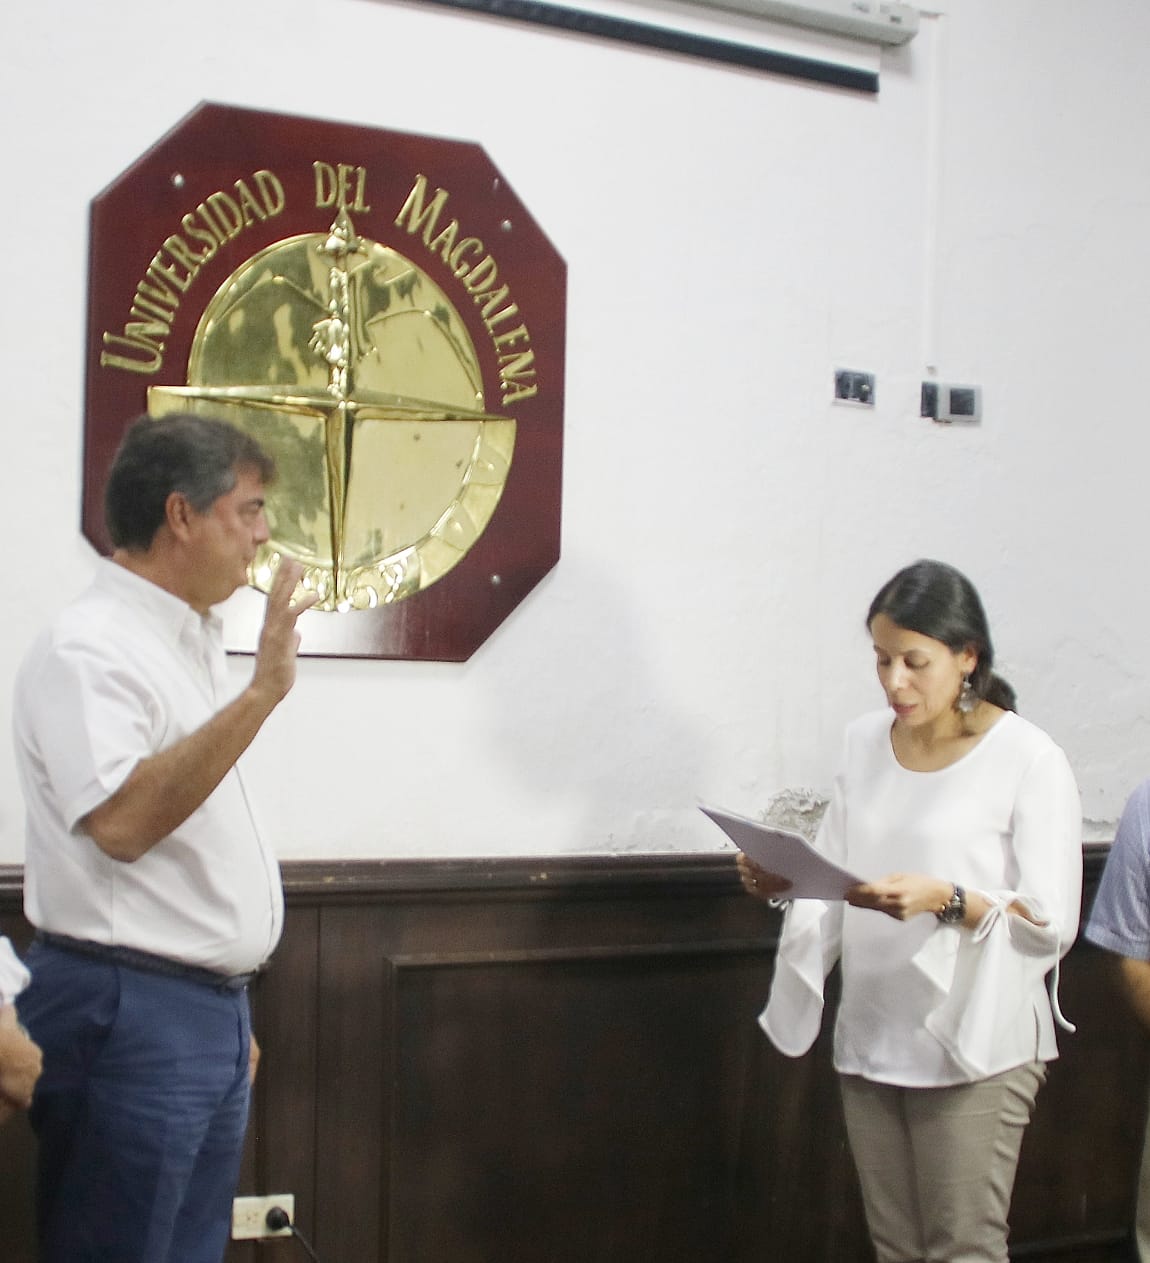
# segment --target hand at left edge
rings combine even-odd
[[[42,1068],[42,1051],[21,1026],[14,1006],[0,1004],[0,1123],[17,1109],[27,1108],[31,1102],[34,1089]]]

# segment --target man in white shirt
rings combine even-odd
[[[40,1073],[42,1060],[40,1051],[20,1025],[15,1006],[15,999],[27,984],[29,975],[19,960],[6,937],[0,937],[0,1123],[4,1122],[17,1109],[27,1108],[31,1101],[33,1090]]]
[[[180,415],[137,421],[126,433],[109,475],[104,504],[114,555],[100,563],[94,582],[32,646],[18,673],[14,709],[16,753],[27,809],[25,912],[38,933],[25,958],[33,977],[19,1004],[21,1019],[44,1052],[44,1072],[29,1115],[39,1137],[38,1223],[41,1263],[219,1263],[225,1250],[256,1054],[246,987],[279,941],[283,907],[278,864],[257,829],[235,764],[294,681],[299,638],[295,620],[316,598],[290,601],[302,568],[282,560],[272,585],[250,683],[229,701],[219,623],[211,608],[246,582],[247,569],[267,535],[263,488],[275,470],[255,441],[220,421]]]

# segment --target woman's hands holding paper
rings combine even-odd
[[[926,912],[935,912],[946,905],[954,889],[952,883],[921,874],[894,873],[872,882],[859,884],[847,892],[846,899],[852,906],[878,911],[898,920],[906,920]]]
[[[737,856],[737,862],[741,883],[748,893],[765,902],[784,896],[786,891],[792,886],[790,881],[757,865],[744,853],[740,852]]]

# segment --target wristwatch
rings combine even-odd
[[[935,916],[941,924],[955,924],[963,921],[966,913],[966,892],[962,886],[954,883],[952,895],[942,907],[935,911]]]

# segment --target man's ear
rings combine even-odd
[[[186,496],[182,492],[172,491],[168,496],[165,502],[165,519],[169,528],[178,539],[186,539],[191,528],[193,516],[197,516]]]

